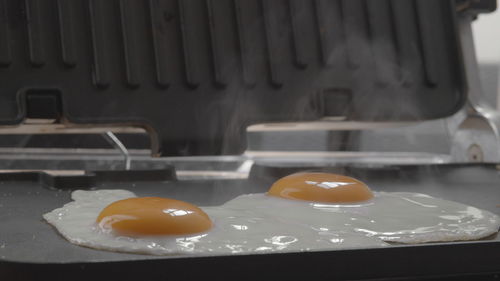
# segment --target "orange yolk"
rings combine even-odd
[[[212,222],[206,213],[199,208],[191,204],[181,201],[171,199],[155,197],[145,197],[141,198],[131,198],[114,202],[109,205],[101,211],[96,221],[102,228],[112,228],[116,233],[129,236],[152,235],[180,235],[198,233],[209,230],[212,226]]]
[[[344,203],[365,201],[373,198],[373,194],[366,184],[353,178],[340,175],[325,173],[297,173],[282,178],[275,182],[271,187],[267,194],[273,196],[289,199],[331,203]]]

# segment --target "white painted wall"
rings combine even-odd
[[[500,109],[500,10],[490,14],[480,15],[473,25],[473,29],[476,46],[477,55],[479,63],[481,76],[483,84],[483,90],[487,100],[490,101],[491,105]]]
[[[480,15],[478,19],[474,22],[473,27],[474,36],[476,41],[476,45],[478,54],[478,59],[481,61],[493,61],[500,62],[500,11],[497,10],[496,12],[489,14]]]

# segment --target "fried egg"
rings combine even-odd
[[[306,251],[334,249],[382,247],[388,245],[381,240],[351,231],[327,231],[289,222],[278,217],[268,217],[240,208],[233,209],[223,206],[198,208],[188,203],[175,200],[176,205],[163,206],[163,214],[158,214],[158,209],[151,206],[151,198],[137,198],[134,193],[124,190],[103,190],[89,191],[77,190],[72,193],[73,201],[44,215],[45,220],[54,226],[62,236],[72,243],[79,245],[97,249],[121,252],[161,255],[189,253],[200,253],[211,254],[264,252],[285,251]],[[170,224],[169,229],[161,225],[166,222],[171,223],[176,220],[178,224]],[[129,208],[122,209],[123,204],[133,202]],[[188,222],[189,218],[194,218],[194,222]],[[143,207],[139,202],[146,203]]]
[[[349,177],[325,173],[298,173],[283,178],[274,183],[267,195],[291,200],[282,200],[278,203],[267,196],[258,194],[241,196],[227,203],[226,207],[235,207],[244,209],[253,208],[257,213],[276,216],[291,220],[311,227],[337,230],[348,229],[390,242],[411,243],[437,242],[480,239],[498,232],[500,225],[500,218],[493,213],[455,202],[435,198],[425,194],[402,192],[372,192],[363,182]],[[297,200],[306,202],[297,203]]]
[[[500,218],[489,212],[466,205],[416,193],[402,193],[372,192],[365,183],[349,177],[324,173],[300,173],[285,177],[274,183],[266,194],[254,194],[242,195],[217,207],[197,207],[186,202],[164,198],[150,197],[138,198],[133,192],[122,190],[73,191],[72,196],[73,201],[44,215],[45,220],[54,226],[66,239],[75,244],[103,250],[160,255],[194,253],[216,254],[285,251],[307,251],[381,247],[388,246],[386,242],[415,243],[479,239],[497,232],[500,226]]]
[[[186,202],[166,198],[152,197],[132,197],[111,203],[102,210],[96,220],[101,230],[119,235],[137,237],[149,235],[180,235],[198,233],[208,231],[212,226],[212,222],[206,213],[197,207]]]

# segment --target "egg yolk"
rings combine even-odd
[[[110,228],[118,234],[129,236],[154,235],[180,235],[198,233],[208,231],[212,226],[212,222],[206,213],[199,208],[186,202],[171,199],[155,197],[145,197],[141,198],[131,198],[118,201],[112,203],[102,210],[96,221],[101,228],[106,229]]]
[[[360,181],[350,177],[327,173],[297,173],[282,178],[275,182],[271,187],[267,194],[271,196],[275,196],[288,199],[310,201],[330,203],[345,203],[365,201],[373,198],[373,194],[366,184]]]

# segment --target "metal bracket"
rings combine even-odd
[[[124,157],[125,165],[125,170],[130,170],[131,164],[131,158],[128,150],[125,146],[113,132],[109,131],[104,134],[103,135],[108,142],[116,149],[117,149],[121,152]]]
[[[500,113],[485,102],[479,72],[472,30],[472,22],[475,16],[468,14],[461,14],[459,22],[459,28],[465,68],[468,87],[468,103],[465,109],[466,116],[459,124],[455,133],[452,139],[453,143],[451,152],[453,161],[458,162],[500,162]]]
[[[456,0],[456,5],[458,13],[459,12],[466,12],[477,15],[477,14],[484,13],[489,13],[495,11],[497,7],[497,1],[495,0]]]

